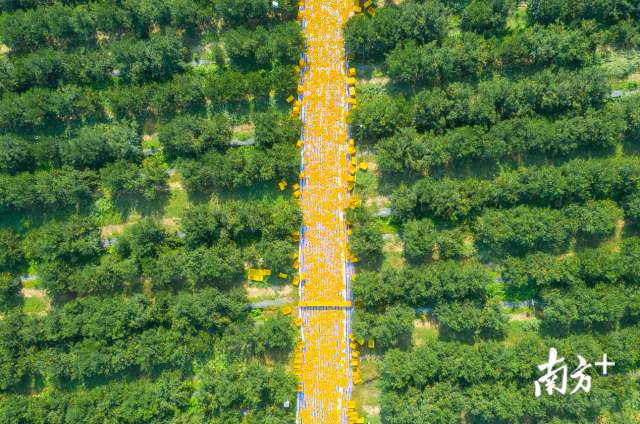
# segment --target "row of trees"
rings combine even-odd
[[[618,413],[632,396],[632,380],[623,374],[639,367],[637,346],[639,334],[637,326],[604,336],[579,335],[561,339],[542,340],[530,337],[515,341],[513,346],[492,342],[480,342],[473,346],[430,340],[412,352],[389,351],[380,367],[382,394],[381,403],[384,419],[393,424],[440,422],[453,422],[463,414],[475,422],[500,422],[516,424],[534,418],[544,422],[592,422],[602,415]],[[550,346],[556,348],[560,357],[564,357],[570,371],[578,366],[576,354],[582,355],[591,363],[601,359],[605,352],[608,358],[615,358],[616,365],[606,378],[600,378],[600,368],[591,368],[586,372],[592,376],[592,386],[588,393],[581,391],[571,396],[549,396],[543,391],[542,397],[534,398],[533,381],[542,375],[536,367],[546,362]],[[619,422],[627,422],[623,415],[614,415]]]
[[[459,127],[480,125],[485,127],[494,125],[498,122],[514,118],[535,117],[539,115],[554,117],[561,114],[571,117],[584,113],[589,107],[601,107],[609,91],[608,78],[600,71],[591,69],[577,71],[557,70],[544,70],[527,77],[515,81],[499,77],[476,84],[464,83],[452,83],[443,88],[434,88],[421,91],[409,100],[402,97],[378,96],[363,96],[357,108],[349,115],[350,123],[357,127],[362,125],[364,139],[375,139],[392,135],[398,128],[415,126],[419,132],[433,131],[437,134],[443,134],[446,130]]]
[[[213,16],[210,8],[203,8],[193,2],[178,0],[162,3],[148,3],[143,0],[124,0],[120,1],[90,2],[78,5],[68,5],[58,2],[28,10],[18,10],[0,15],[0,37],[7,46],[17,49],[32,50],[61,41],[76,40],[82,42],[95,39],[97,32],[110,34],[123,29],[130,32],[137,37],[148,37],[152,26],[164,27],[168,26],[177,29],[184,29],[190,32],[195,31],[201,25],[211,20]]]
[[[507,287],[517,288],[531,286],[537,289],[546,288],[560,288],[583,284],[593,287],[599,283],[614,284],[638,285],[640,281],[640,272],[638,261],[640,254],[640,240],[634,237],[621,241],[618,251],[607,247],[592,249],[588,248],[576,255],[558,258],[552,255],[538,252],[529,254],[522,258],[509,258],[502,263],[504,270],[502,274]]]
[[[81,171],[67,167],[33,173],[22,173],[15,176],[0,174],[0,211],[5,212],[12,209],[23,210],[33,208],[45,208],[49,209],[64,206],[74,205],[80,202],[92,200],[92,190],[95,186],[97,179],[96,173],[92,171]]]
[[[298,2],[291,0],[280,1],[277,8],[273,4],[265,0],[251,0],[247,1],[233,0],[216,0],[213,4],[204,2],[197,2],[198,6],[203,9],[212,9],[216,17],[222,20],[229,25],[248,21],[253,23],[279,19],[293,19],[293,13],[298,10]],[[3,0],[0,4],[0,12],[9,12],[21,9],[34,9],[40,7],[50,7],[56,3],[61,3],[67,5],[85,5],[89,3],[93,3],[93,0],[65,0],[61,2],[57,0]],[[116,1],[115,4],[122,4],[122,2]]]
[[[148,40],[123,39],[110,44],[106,47],[94,50],[87,53],[76,52],[72,53],[50,47],[38,50],[23,57],[17,56],[11,60],[0,61],[0,94],[7,91],[22,91],[35,86],[44,86],[55,87],[61,84],[74,84],[85,85],[91,83],[103,83],[112,79],[111,72],[115,69],[121,70],[123,82],[141,83],[151,81],[162,81],[176,73],[181,73],[186,67],[184,60],[186,49],[176,31],[166,31],[165,34],[152,34]]]
[[[518,156],[530,153],[568,154],[580,148],[591,147],[614,147],[622,131],[627,129],[627,124],[617,110],[607,109],[577,117],[552,121],[542,118],[516,118],[499,122],[489,129],[480,126],[456,128],[439,137],[431,133],[421,135],[412,127],[398,130],[392,137],[386,138],[377,143],[379,165],[384,172],[391,173],[413,171],[423,173],[428,171],[430,167],[460,161],[479,160],[495,160],[507,155]]]
[[[224,36],[225,48],[231,60],[239,65],[265,67],[275,61],[288,64],[295,63],[300,57],[304,50],[304,38],[300,30],[299,22],[294,21],[281,24],[271,28],[259,26],[253,30],[242,26],[225,32]]]
[[[487,209],[477,219],[473,226],[476,243],[481,250],[488,250],[497,253],[517,252],[526,251],[536,248],[553,248],[568,242],[570,237],[575,235],[587,238],[594,238],[598,239],[612,235],[620,220],[625,216],[612,200],[597,200],[578,205],[570,205],[563,209],[559,210],[522,205],[509,209]]]
[[[284,145],[280,144],[266,150],[254,147],[246,147],[229,150],[225,154],[215,151],[211,151],[198,160],[183,160],[177,166],[178,171],[183,175],[185,188],[190,191],[198,191],[210,186],[215,186],[234,189],[253,185],[262,182],[286,178],[294,178],[299,170],[299,152],[294,145]]]
[[[413,40],[398,45],[387,56],[385,61],[389,66],[389,76],[405,81],[428,83],[457,80],[461,77],[480,75],[497,61],[504,65],[509,63],[545,65],[552,64],[560,66],[579,65],[586,61],[594,47],[589,38],[579,30],[570,30],[561,25],[545,27],[536,25],[520,33],[513,34],[498,43],[494,39],[488,40],[474,32],[463,32],[459,37],[448,37],[442,42],[434,41],[420,46]]]
[[[280,363],[271,368],[251,361],[246,367],[239,363],[222,363],[220,368],[204,367],[197,375],[203,382],[197,387],[180,371],[164,372],[153,379],[141,379],[135,382],[117,381],[90,389],[72,393],[59,389],[52,389],[39,396],[30,396],[13,394],[0,399],[0,418],[7,422],[18,420],[25,423],[63,422],[73,424],[84,422],[95,424],[104,420],[125,424],[132,424],[148,421],[168,421],[176,423],[204,423],[213,420],[229,424],[244,419],[260,421],[268,420],[275,424],[284,424],[294,420],[296,400],[295,392],[297,384],[294,376],[287,372]],[[284,401],[289,401],[291,406],[288,410],[283,407]]]
[[[609,23],[614,23],[624,20],[640,18],[640,9],[636,3],[624,0],[616,0],[607,2],[603,2],[596,0],[580,0],[576,1],[558,0],[533,0],[528,3],[528,15],[531,21],[546,24],[555,22],[558,20],[568,23],[578,20],[594,20]]]
[[[82,171],[68,167],[46,171],[39,171],[32,173],[25,172],[12,176],[0,173],[0,182],[2,186],[0,193],[0,211],[44,208],[52,209],[75,205],[93,200],[93,190],[100,187],[107,190],[110,194],[119,195],[132,192],[143,196],[148,200],[152,200],[165,189],[169,176],[166,172],[166,167],[151,157],[139,163],[127,161],[122,159],[107,165],[101,169],[99,174],[90,170]]]
[[[245,311],[246,301],[245,293],[240,289],[224,294],[213,288],[207,288],[194,295],[182,293],[174,297],[164,293],[156,293],[153,299],[141,294],[126,298],[118,296],[101,297],[93,296],[74,300],[42,316],[30,316],[22,314],[12,314],[6,317],[0,326],[0,349],[5,364],[0,375],[0,386],[4,391],[26,376],[40,375],[56,388],[67,382],[86,381],[97,377],[112,378],[136,368],[148,375],[158,374],[164,370],[176,369],[187,372],[193,369],[194,361],[210,353],[212,349],[253,352],[282,347],[275,345],[284,343],[289,353],[295,343],[292,318],[274,313],[263,326],[255,327],[250,315]],[[269,341],[275,335],[279,340]]]
[[[594,159],[575,159],[561,166],[523,167],[515,171],[505,172],[491,180],[480,180],[473,178],[459,180],[423,178],[410,188],[401,188],[392,195],[395,216],[402,221],[406,221],[429,214],[449,220],[456,220],[481,211],[485,207],[505,207],[522,203],[556,207],[577,204],[596,199],[621,199],[636,192],[640,165],[636,157],[626,158]]]
[[[175,113],[203,102],[208,98],[217,103],[239,102],[246,99],[248,94],[264,98],[268,96],[272,90],[279,94],[290,93],[295,88],[297,81],[293,67],[277,66],[271,72],[262,71],[243,73],[231,70],[224,70],[205,76],[194,73],[178,74],[170,81],[162,83],[150,83],[138,85],[114,86],[102,91],[97,91],[90,88],[73,85],[66,85],[57,89],[35,87],[23,93],[6,93],[0,101],[0,128],[10,131],[41,129],[55,121],[70,121],[82,118],[103,118],[111,114],[130,114],[135,116],[150,113],[165,118],[171,118]],[[254,85],[257,80],[260,84]]]

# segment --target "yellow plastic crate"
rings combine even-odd
[[[300,262],[301,261],[298,260],[294,261],[294,262],[292,266],[294,267],[292,268],[298,268],[300,266]]]
[[[363,162],[362,161],[359,165],[359,168],[366,171],[368,167],[368,164],[367,164]]]
[[[347,408],[354,409],[355,409],[356,405],[356,402],[354,401],[347,401]]]
[[[356,85],[356,81],[355,77],[351,77],[347,79],[347,84],[350,86],[354,86]]]
[[[355,186],[355,183],[351,182],[347,185],[348,190],[352,190]]]
[[[292,284],[296,286],[298,286],[300,281],[299,276],[298,278],[297,276],[293,278],[293,280]]]
[[[288,276],[287,274],[283,273],[279,273],[279,277],[283,278],[287,278]]]
[[[295,100],[294,96],[292,95],[290,96],[286,99],[288,103],[290,103]]]
[[[373,17],[375,15],[376,11],[371,7],[370,6],[367,10],[368,14],[372,16]]]
[[[291,307],[288,306],[284,308],[283,309],[282,311],[284,315],[287,315],[291,313],[292,312]]]
[[[356,105],[357,103],[356,99],[354,98],[349,98],[347,101],[349,105]]]
[[[354,6],[354,12],[357,14],[362,13],[362,8],[358,6]]]
[[[268,276],[272,275],[271,274],[271,270],[269,269],[264,269],[263,271],[263,275]]]
[[[304,323],[302,322],[304,322],[302,318],[299,318],[295,320],[295,325],[299,327]]]
[[[355,53],[347,53],[347,59],[353,60],[354,58],[355,60]]]
[[[296,142],[296,147],[299,148],[301,148],[303,146],[303,142],[300,140],[298,140],[297,144]]]
[[[306,281],[307,277],[307,274],[303,272],[303,273],[300,274],[300,280],[302,281]]]
[[[368,343],[368,348],[369,348],[373,349],[375,345],[374,340],[369,340]]]
[[[305,178],[306,177],[304,173],[300,173],[298,176],[299,181],[300,180],[304,180]]]
[[[349,94],[351,97],[355,97],[356,96],[356,92],[354,87],[350,87],[349,90]]]
[[[348,72],[348,75],[352,77],[355,77],[356,75],[356,69],[354,68],[350,68]]]
[[[304,87],[302,85],[298,85],[297,88],[297,94],[302,95],[304,92]]]
[[[299,64],[297,65],[301,68],[304,68],[305,66],[305,60],[303,59],[299,59]]]
[[[300,188],[299,183],[298,185],[297,183],[293,185],[292,188],[294,191],[299,189]],[[291,234],[293,235],[299,235],[299,231],[296,231]]]

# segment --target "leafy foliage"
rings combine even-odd
[[[382,237],[382,233],[379,227],[371,224],[354,226],[352,235],[349,242],[349,247],[354,256],[365,263],[375,263],[379,262],[384,258],[383,253],[384,241]]]
[[[360,310],[356,311],[353,316],[352,327],[352,331],[355,338],[369,340],[374,339],[379,346],[384,347],[390,347],[397,344],[400,340],[406,340],[410,338],[412,330],[414,313],[412,309],[404,306],[388,306],[382,315],[375,314]]]
[[[163,146],[164,150],[168,155],[179,156],[200,156],[212,149],[223,151],[228,147],[231,136],[231,131],[226,119],[223,115],[217,115],[210,121],[202,117],[191,115],[185,115],[176,118],[171,122],[163,127],[159,133],[158,140]]]
[[[9,270],[16,266],[24,257],[23,249],[21,245],[22,237],[11,230],[0,230],[0,270]]]
[[[426,214],[431,214],[454,220],[479,212],[485,207],[505,207],[523,203],[560,207],[603,198],[617,198],[635,192],[637,175],[640,169],[636,157],[619,159],[615,158],[599,160],[590,160],[576,159],[557,167],[524,167],[516,171],[506,172],[492,180],[469,179],[457,181],[447,179],[435,180],[428,178],[419,181],[411,188],[396,191],[392,197],[395,207],[394,212],[401,220],[407,221]]]
[[[345,45],[348,51],[357,52],[361,51],[364,44],[367,49],[367,56],[375,58],[381,58],[398,44],[410,40],[415,40],[419,43],[424,44],[444,37],[447,26],[445,10],[440,2],[434,1],[419,2],[411,0],[403,2],[396,6],[388,6],[379,9],[374,17],[370,18],[365,14],[352,16],[343,26]]]
[[[40,261],[47,261],[72,264],[96,257],[99,251],[100,229],[91,218],[73,216],[69,220],[59,223],[52,223],[40,228],[25,240],[24,249],[27,257]]]

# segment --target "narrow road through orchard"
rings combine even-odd
[[[350,333],[351,298],[349,284],[353,268],[349,260],[347,228],[344,211],[351,202],[348,173],[354,150],[349,148],[349,131],[346,118],[350,95],[348,80],[348,63],[340,28],[353,12],[353,2],[330,0],[307,0],[301,8],[302,26],[307,43],[302,70],[297,102],[304,126],[302,132],[303,149],[300,181],[303,216],[300,249],[300,315],[303,320],[301,327],[304,346],[297,352],[300,381],[298,400],[297,422],[301,424],[322,423],[347,423],[347,402],[350,398],[354,375],[351,366],[353,360],[349,337]]]

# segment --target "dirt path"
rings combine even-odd
[[[349,200],[346,177],[350,158],[347,154],[349,136],[346,115],[348,94],[347,77],[347,65],[340,28],[353,11],[353,2],[307,0],[303,9],[304,16],[303,27],[308,44],[302,82],[304,94],[298,98],[302,101],[303,141],[302,171],[305,175],[301,197],[304,221],[300,251],[302,273],[306,273],[307,279],[300,287],[300,302],[345,302],[351,300],[348,285],[352,267],[347,261],[347,239],[344,212]],[[343,306],[300,306],[300,315],[303,319],[302,334],[305,343],[302,367],[302,390],[299,394],[297,422],[301,424],[347,423],[346,408],[351,392],[352,374],[350,365],[349,330],[351,307]]]

